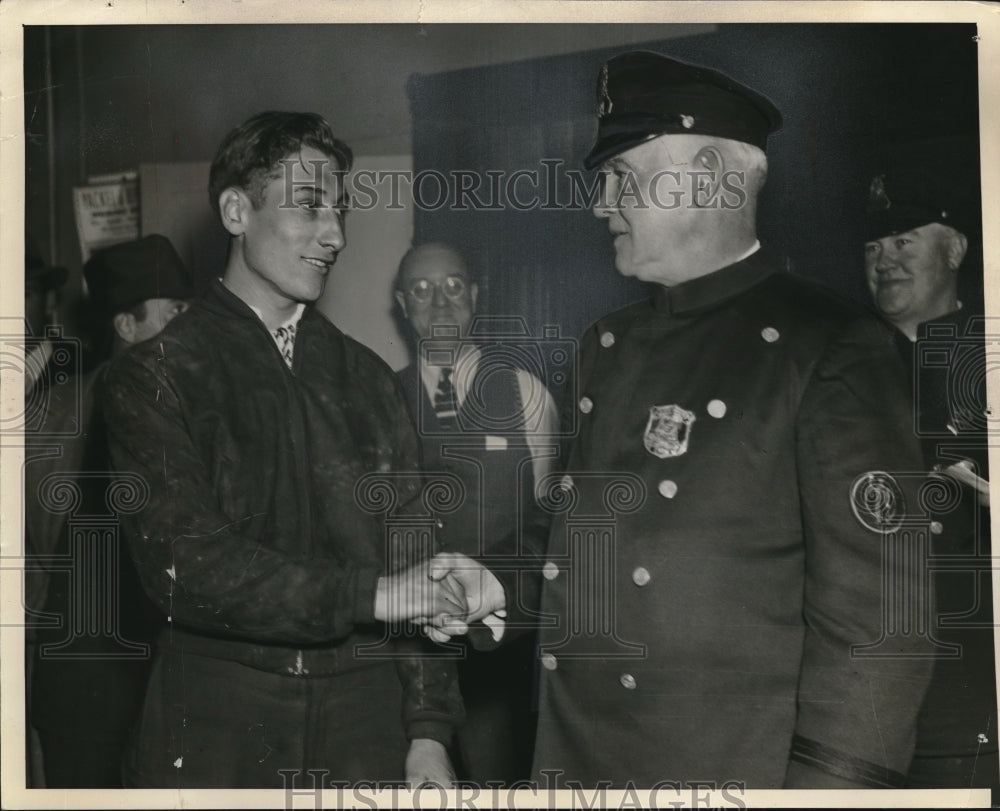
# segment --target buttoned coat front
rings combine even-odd
[[[761,252],[735,265],[667,290],[598,321],[582,341],[575,392],[578,427],[564,478],[549,494],[558,512],[542,559],[540,716],[534,770],[543,784],[552,779],[644,786],[701,781],[749,787],[899,786],[912,751],[915,719],[930,669],[919,633],[900,633],[893,599],[902,594],[925,601],[912,582],[917,563],[897,553],[915,548],[906,510],[920,512],[911,489],[922,467],[900,365],[888,330],[809,283],[780,271]],[[526,620],[531,592],[504,578],[515,598],[509,621]]]

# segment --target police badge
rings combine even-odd
[[[649,417],[644,434],[644,446],[651,453],[659,458],[677,457],[684,454],[687,450],[692,424],[696,418],[695,414],[676,405],[652,406],[649,411]]]

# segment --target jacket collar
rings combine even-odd
[[[669,315],[681,315],[692,314],[715,307],[754,286],[764,279],[778,271],[776,264],[762,249],[733,264],[700,277],[694,278],[672,287],[657,286],[653,298],[653,306],[659,312]]]
[[[263,324],[256,310],[227,288],[222,282],[221,278],[213,278],[203,300],[206,307],[217,314],[254,320]],[[298,320],[312,309],[311,305],[307,304],[301,312]]]

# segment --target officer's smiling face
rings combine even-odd
[[[616,269],[623,275],[670,286],[701,274],[706,243],[714,226],[707,210],[693,205],[693,192],[698,176],[692,176],[692,162],[702,142],[695,135],[662,135],[644,142],[607,160],[601,168],[604,184],[601,195],[594,208],[594,215],[608,220],[608,227],[614,239]]]
[[[951,229],[936,223],[931,223],[903,233],[891,235],[865,243],[866,281],[878,310],[890,321],[901,328],[922,323],[950,312],[956,308],[957,270],[964,254],[964,239]]]

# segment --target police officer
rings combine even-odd
[[[540,709],[534,768],[539,779],[576,780],[586,785],[741,784],[749,788],[893,787],[902,785],[912,752],[916,714],[929,680],[929,662],[906,654],[923,650],[926,640],[895,636],[883,627],[883,606],[895,604],[883,588],[883,561],[895,589],[911,586],[915,565],[900,550],[909,536],[893,532],[906,518],[908,472],[921,470],[901,366],[886,328],[804,280],[787,274],[756,238],[756,199],[767,173],[766,141],[782,120],[771,101],[723,74],[647,51],[612,57],[600,72],[598,136],[585,165],[600,168],[606,185],[595,210],[613,236],[617,271],[655,284],[654,297],[600,319],[583,337],[577,372],[579,430],[557,489],[566,496],[541,560]],[[467,593],[475,608],[466,619],[504,619],[510,632],[531,618],[530,580],[496,567]],[[436,639],[451,632],[445,627],[427,631]]]
[[[909,771],[908,785],[927,788],[1000,787],[992,610],[988,494],[984,324],[982,312],[959,296],[961,275],[976,275],[972,266],[980,238],[979,185],[976,143],[957,138],[938,139],[901,145],[885,170],[871,179],[867,212],[868,240],[865,245],[865,276],[876,309],[897,331],[897,343],[910,375],[916,411],[914,427],[923,445],[926,467],[950,481],[951,498],[941,505],[932,527],[932,554],[939,559],[951,559],[951,566],[932,573],[938,606],[932,633],[941,646],[930,688],[920,711],[915,755]]]

